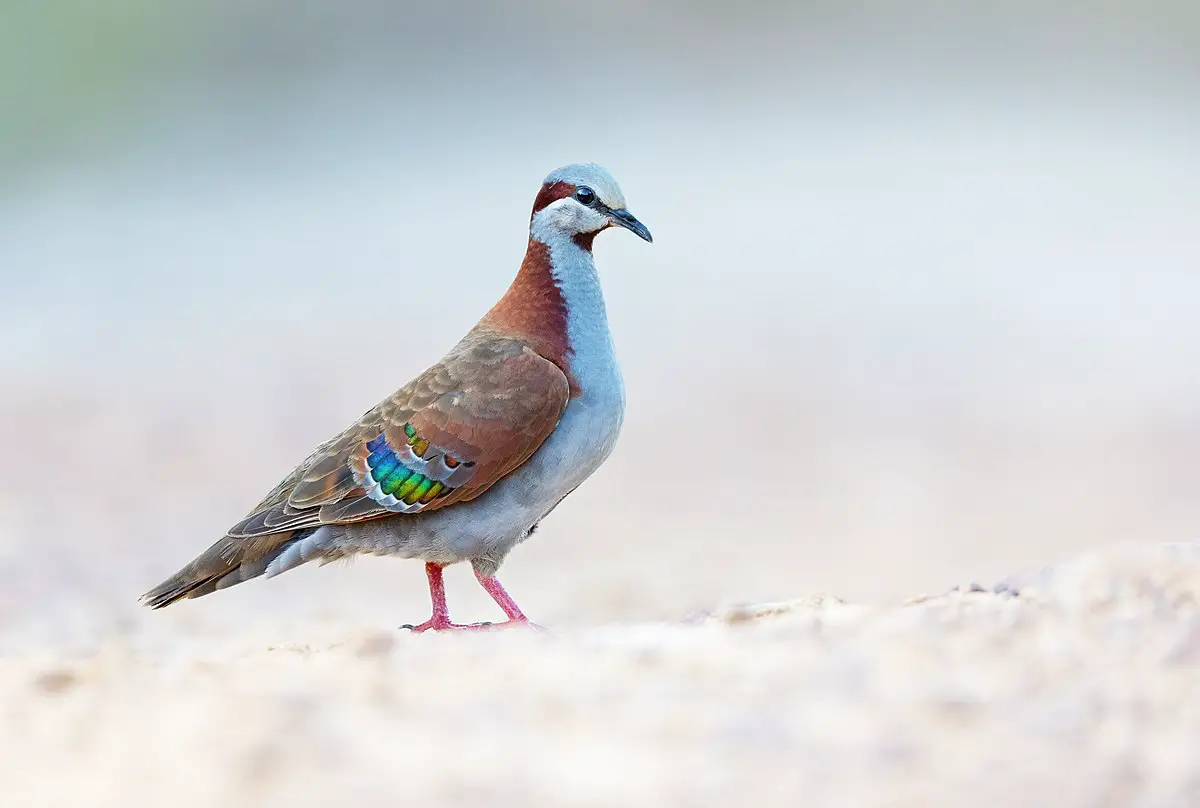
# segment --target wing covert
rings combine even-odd
[[[465,344],[367,413],[356,424],[319,448],[228,534],[234,537],[249,537],[319,525],[354,522],[393,514],[429,511],[475,498],[527,460],[553,431],[569,400],[569,385],[564,372],[520,340],[492,337]]]

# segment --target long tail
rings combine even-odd
[[[323,526],[246,539],[223,537],[174,575],[142,596],[141,601],[152,609],[162,608],[182,599],[200,597],[262,575],[273,577],[319,556],[324,557],[332,536],[328,528]]]

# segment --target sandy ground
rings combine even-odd
[[[982,587],[963,585],[946,593],[879,605],[857,605],[830,596],[727,609],[664,622],[626,621],[538,632],[416,636],[351,621],[249,621],[236,631],[197,628],[155,638],[135,628],[111,629],[86,650],[64,652],[30,644],[7,655],[0,669],[0,744],[5,802],[12,805],[579,805],[1050,806],[1192,806],[1200,797],[1200,543],[1117,547]]]

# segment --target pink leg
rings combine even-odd
[[[432,604],[432,615],[430,619],[418,625],[407,624],[401,627],[416,633],[421,633],[428,630],[460,630],[486,628],[490,624],[471,624],[467,625],[455,624],[450,621],[445,595],[442,565],[427,562],[425,566]]]
[[[497,624],[487,627],[494,628],[517,625],[526,625],[536,628],[542,628],[535,624],[531,623],[515,602],[503,587],[496,577],[485,577],[476,572],[476,578],[485,591],[489,594],[509,619],[504,623]]]
[[[510,621],[521,622],[528,622],[527,618],[495,577],[485,577],[476,572],[476,578],[484,589],[502,609]]]

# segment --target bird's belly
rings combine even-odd
[[[511,496],[539,519],[551,510],[564,497],[585,481],[610,455],[619,434],[623,419],[623,401],[588,401],[581,399],[571,402],[554,432],[525,465],[501,482],[505,489],[512,489]]]

